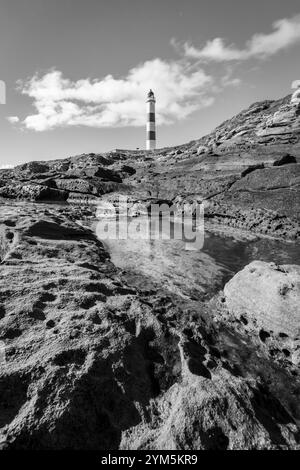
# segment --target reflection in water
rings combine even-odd
[[[286,243],[268,239],[259,239],[252,241],[238,240],[232,237],[228,237],[206,231],[203,249],[196,251],[185,250],[186,244],[183,240],[165,239],[162,228],[162,237],[158,239],[127,239],[117,240],[107,239],[102,241],[110,252],[112,262],[118,267],[150,278],[152,284],[166,288],[180,295],[196,299],[204,296],[210,296],[218,290],[238,271],[253,260],[258,259],[265,261],[273,261],[279,264],[300,264],[299,245]],[[119,219],[119,228],[124,234],[126,220]],[[172,229],[180,230],[180,227],[173,227]],[[145,227],[144,220],[140,227]],[[174,225],[180,223],[175,221]]]

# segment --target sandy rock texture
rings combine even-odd
[[[225,285],[224,292],[229,313],[242,324],[247,331],[254,331],[269,350],[271,355],[280,357],[283,359],[287,358],[299,367],[300,361],[300,267],[296,265],[287,265],[279,266],[272,263],[266,263],[259,260],[251,263],[238,273]]]
[[[225,303],[217,298],[208,302],[184,301],[165,291],[150,291],[141,278],[138,285],[126,273],[115,268],[103,246],[91,231],[75,223],[84,213],[84,208],[14,202],[1,204],[0,223],[0,344],[5,350],[5,360],[0,363],[0,442],[3,449],[276,449],[297,449],[300,445],[299,370],[289,358],[272,357],[263,342],[255,344],[251,332],[238,330]],[[292,319],[294,314],[287,307],[286,316]],[[294,268],[286,267],[290,277]]]
[[[245,268],[234,276],[226,285],[224,289],[227,304],[230,311],[237,316],[244,315],[250,318],[259,326],[266,329],[267,327],[276,334],[283,333],[294,338],[299,337],[300,333],[300,267],[296,265],[294,266],[280,266],[260,261],[256,261],[251,263]]]

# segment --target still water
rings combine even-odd
[[[162,287],[174,292],[180,296],[195,299],[209,297],[222,288],[227,281],[238,271],[253,260],[259,260],[281,264],[300,264],[300,255],[299,244],[282,242],[266,238],[246,239],[205,230],[203,247],[199,250],[187,250],[185,242],[181,240],[167,239],[114,239],[106,238],[101,240],[110,252],[112,262],[118,267],[147,279],[153,287]],[[118,228],[122,231],[126,230],[127,221],[120,219]],[[182,222],[172,221],[175,225]],[[145,226],[143,221],[141,227]],[[99,222],[103,224],[105,220]]]

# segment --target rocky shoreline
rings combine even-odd
[[[280,100],[256,103],[224,123],[208,136],[178,147],[158,150],[154,152],[120,150],[101,154],[94,153],[45,162],[30,162],[10,170],[0,170],[0,198],[39,201],[92,202],[104,196],[113,202],[121,195],[130,197],[134,203],[150,204],[161,200],[179,206],[187,201],[206,201],[205,216],[213,223],[246,230],[282,239],[299,240],[300,234],[299,224],[300,140],[300,113],[297,107],[291,105],[289,96]]]
[[[237,274],[210,299],[184,299],[165,287],[153,288],[147,278],[115,267],[108,252],[90,228],[78,224],[79,220],[93,217],[98,199],[115,204],[120,195],[128,197],[134,214],[138,215],[140,206],[149,207],[153,202],[174,205],[180,210],[185,203],[205,202],[205,216],[208,225],[216,229],[249,237],[269,237],[297,244],[300,237],[299,219],[300,133],[299,110],[291,106],[288,97],[281,100],[257,103],[224,123],[208,136],[185,145],[152,153],[119,151],[102,154],[87,154],[49,162],[31,162],[9,170],[0,170],[0,344],[1,352],[0,387],[0,441],[2,449],[167,449],[171,450],[216,449],[300,449],[300,378],[299,374],[300,328],[299,314],[300,294],[300,266],[254,261]]]

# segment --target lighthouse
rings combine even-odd
[[[154,94],[151,88],[147,96],[147,111],[146,142],[146,149],[149,150],[155,150],[156,148],[156,139],[155,118],[155,104],[156,102]]]

